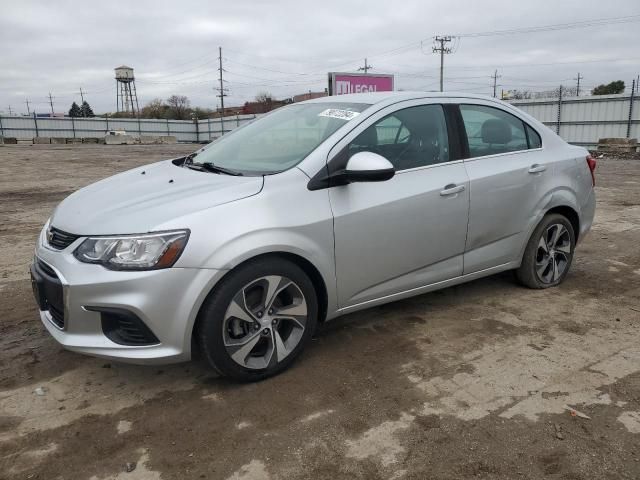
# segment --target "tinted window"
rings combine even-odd
[[[516,117],[500,109],[496,108],[477,105],[459,105],[468,138],[470,158],[529,149],[525,132],[524,123]]]
[[[541,148],[542,145],[540,136],[533,128],[528,125],[526,125],[526,129],[529,143],[529,147],[530,149]]]
[[[362,151],[368,151],[380,154],[389,160],[397,170],[402,170],[445,162],[449,160],[449,149],[446,123],[443,110],[440,105],[426,105],[402,109],[382,119],[362,132],[349,146],[349,156]]]

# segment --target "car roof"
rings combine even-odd
[[[426,98],[470,98],[502,103],[498,99],[484,95],[453,92],[438,92],[416,91],[389,91],[385,92],[377,92],[348,94],[336,96],[328,96],[312,99],[300,103],[361,103],[374,105],[379,104],[388,104],[408,100]]]

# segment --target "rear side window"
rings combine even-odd
[[[459,106],[468,139],[470,158],[524,150],[528,149],[527,135],[525,131],[525,124],[518,118],[498,108],[468,104]]]
[[[531,127],[528,125],[526,125],[526,130],[530,149],[541,148],[542,146],[541,138],[539,134]]]

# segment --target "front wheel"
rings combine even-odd
[[[288,367],[304,348],[313,334],[317,321],[317,298],[313,284],[303,270],[291,262],[276,258],[266,258],[245,264],[228,274],[207,299],[200,313],[196,335],[204,357],[213,368],[223,375],[244,381],[256,381],[276,374]]]
[[[567,275],[572,262],[575,246],[575,233],[572,225],[567,218],[559,214],[551,214],[544,217],[533,233],[526,247],[521,265],[516,272],[517,279],[526,287],[538,289],[553,287],[561,283]]]

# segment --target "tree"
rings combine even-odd
[[[83,102],[80,108],[80,116],[85,117],[95,117],[95,115],[92,109],[88,103],[87,101],[83,101]]]
[[[190,102],[187,96],[180,95],[173,95],[167,99],[167,102],[169,109],[170,118],[181,120],[189,119],[190,115]]]
[[[158,98],[155,98],[148,103],[142,108],[141,113],[141,118],[148,118],[161,119],[167,117],[167,112],[168,106],[164,104],[162,100]]]
[[[75,101],[73,102],[68,114],[69,117],[80,117],[81,115],[81,110],[80,108]]]
[[[529,99],[533,98],[533,92],[526,90],[519,90],[515,89],[513,90],[509,90],[505,92],[504,93],[504,98],[507,99],[520,100],[525,99]]]
[[[621,79],[617,81],[613,81],[608,84],[602,84],[596,87],[592,91],[592,95],[602,95],[619,94],[624,92],[625,88],[625,83]]]
[[[262,91],[257,94],[255,98],[256,106],[256,113],[264,113],[268,112],[273,109],[273,102],[274,102],[272,94],[266,91]]]

